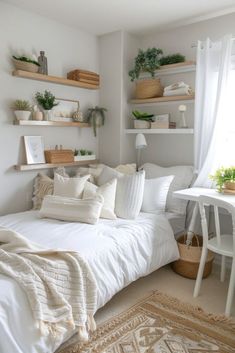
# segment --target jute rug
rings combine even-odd
[[[59,353],[161,353],[207,353],[211,352],[222,353],[230,353],[235,352],[235,321],[222,316],[217,316],[205,313],[202,309],[182,302],[157,291],[150,296],[123,313],[115,317],[99,327],[91,336],[90,341],[85,344],[79,344],[74,337],[62,348],[59,351]]]

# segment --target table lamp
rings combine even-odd
[[[140,162],[141,152],[142,149],[147,147],[147,144],[144,134],[140,133],[136,135],[135,146],[135,147],[137,151],[137,164],[136,162],[137,168],[137,172],[139,167]]]

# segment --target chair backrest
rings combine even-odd
[[[219,215],[219,208],[223,208],[223,209],[227,210],[232,217],[232,230],[233,238],[234,254],[235,252],[235,208],[232,204],[227,201],[223,200],[218,197],[218,198],[210,196],[200,196],[199,199],[199,205],[201,216],[202,226],[204,241],[208,242],[208,228],[205,209],[205,206],[213,206],[214,212],[215,224],[215,228],[218,247],[220,245],[221,241],[221,231]]]

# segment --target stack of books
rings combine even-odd
[[[68,79],[77,81],[94,85],[98,88],[100,84],[100,78],[99,74],[90,71],[77,69],[68,73],[67,76]]]

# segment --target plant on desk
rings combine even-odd
[[[210,179],[214,181],[215,181],[217,187],[219,192],[223,192],[225,190],[233,190],[235,194],[235,167],[233,166],[225,168],[224,166],[218,169],[217,169],[214,175],[210,175]]]

